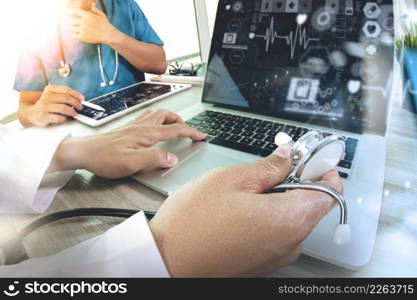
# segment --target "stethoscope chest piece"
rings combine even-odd
[[[313,183],[318,181],[328,172],[335,169],[344,156],[345,152],[345,143],[344,138],[334,135],[326,136],[316,131],[312,131],[304,135],[295,143],[290,136],[285,133],[279,133],[274,140],[278,147],[289,144],[293,147],[291,152],[293,164],[292,170],[284,183],[274,188],[271,192],[282,192],[288,190],[302,189],[322,192],[327,194],[334,198],[338,203],[340,207],[340,223],[334,232],[333,240],[335,244],[342,245],[348,243],[351,237],[351,229],[347,222],[347,206],[344,197],[337,191],[327,186]]]
[[[312,131],[300,138],[293,146],[292,154],[294,167],[291,175],[299,182],[314,182],[320,180],[323,175],[335,169],[345,154],[345,143],[343,138],[334,135],[326,137],[320,133]]]

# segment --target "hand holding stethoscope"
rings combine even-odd
[[[115,56],[115,65],[112,79],[109,79],[104,69],[102,54],[102,45],[106,39],[105,36],[111,34],[112,26],[107,17],[107,11],[103,0],[99,0],[103,11],[98,10],[94,2],[89,12],[81,9],[72,9],[69,13],[72,23],[73,38],[77,40],[91,44],[96,44],[100,75],[102,80],[100,86],[104,88],[115,84],[118,76],[119,68],[119,61],[118,52],[114,50]],[[60,21],[58,27],[58,39],[60,60],[57,67],[57,71],[60,76],[65,78],[70,76],[73,70],[66,58],[63,38],[62,37],[62,27]]]
[[[335,244],[342,245],[348,243],[351,238],[351,229],[347,221],[347,205],[343,196],[338,192],[330,187],[315,183],[311,183],[317,181],[330,171],[335,169],[345,154],[345,142],[343,138],[334,135],[327,137],[316,131],[312,131],[303,136],[295,143],[291,137],[284,133],[279,133],[276,137],[275,142],[278,147],[289,144],[292,146],[292,158],[293,164],[291,172],[283,184],[277,186],[269,192],[273,193],[299,189],[317,191],[322,192],[327,194],[336,200],[340,208],[340,220],[334,232],[333,240]]]

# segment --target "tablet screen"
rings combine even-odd
[[[135,106],[152,100],[163,95],[170,93],[173,90],[171,85],[140,83],[138,84],[103,96],[89,101],[92,104],[102,107],[105,111],[100,110],[85,106],[83,110],[78,112],[79,114],[98,121]]]

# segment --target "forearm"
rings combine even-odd
[[[19,107],[17,115],[19,120],[23,127],[27,128],[37,125],[32,122],[30,117],[33,113],[34,105],[34,103],[24,102],[23,103],[21,102],[19,106]]]
[[[87,152],[89,144],[89,138],[83,137],[85,138],[68,138],[61,143],[58,147],[46,173],[51,173],[63,171],[67,171],[81,169],[85,168],[85,162],[88,157]]]
[[[139,70],[143,72],[158,74],[165,73],[167,66],[166,58],[164,48],[153,44],[152,44],[139,41],[124,34],[116,29],[114,29],[114,33],[110,35],[109,39],[105,43],[115,50]]]

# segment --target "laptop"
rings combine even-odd
[[[208,141],[195,143],[183,138],[157,145],[178,155],[180,162],[176,167],[168,170],[149,170],[133,177],[140,182],[166,195],[170,195],[187,182],[214,168],[249,163],[271,154],[276,148],[274,137],[279,132],[286,132],[296,140],[309,131],[314,130],[329,134],[337,134],[346,138],[346,153],[338,168],[345,187],[345,196],[348,207],[348,221],[352,228],[352,241],[343,247],[332,243],[333,230],[339,221],[339,212],[337,208],[324,218],[303,245],[303,254],[352,270],[357,270],[368,264],[371,258],[377,230],[383,193],[386,146],[385,138],[393,78],[394,46],[394,21],[393,4],[391,0],[370,1],[356,0],[294,0],[220,0],[217,15],[201,103],[185,110],[180,114],[187,120],[187,124],[208,134]]]

